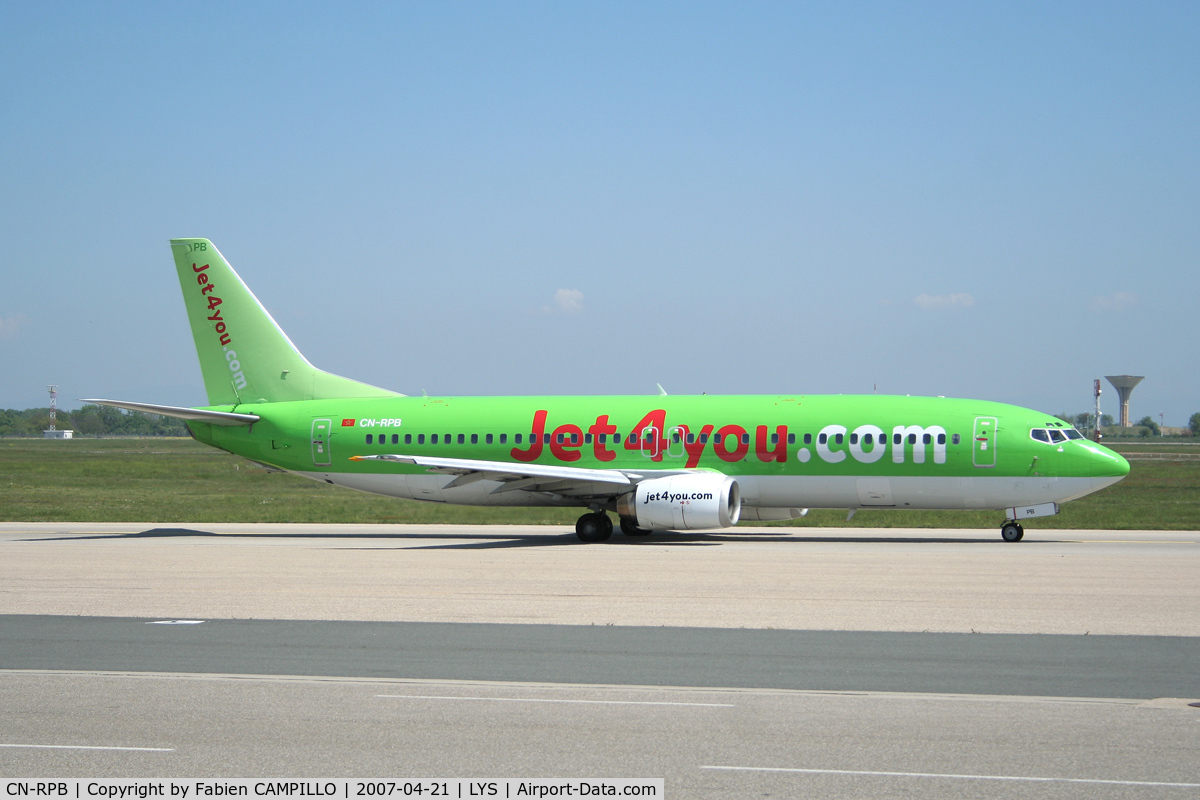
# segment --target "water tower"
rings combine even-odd
[[[1106,378],[1113,386],[1117,390],[1120,408],[1118,426],[1123,427],[1129,427],[1129,397],[1134,387],[1143,380],[1144,376],[1119,375],[1121,376],[1106,376]]]

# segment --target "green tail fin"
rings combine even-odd
[[[212,243],[206,239],[171,239],[171,245],[197,350],[209,403],[214,406],[331,398],[401,396],[394,392],[327,373],[312,366],[297,349]]]

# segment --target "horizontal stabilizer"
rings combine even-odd
[[[259,415],[198,409],[122,401],[114,401],[103,399],[84,399],[80,402],[126,409],[186,420],[203,422],[223,426],[239,426],[250,425],[260,419]]]

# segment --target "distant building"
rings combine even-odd
[[[73,439],[73,430],[67,430],[49,429],[44,431],[43,436],[47,439]]]

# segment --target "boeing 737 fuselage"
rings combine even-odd
[[[1129,473],[1128,461],[1048,414],[1002,403],[961,399],[864,395],[511,397],[410,397],[317,370],[302,356],[213,245],[206,239],[171,240],[210,405],[185,408],[106,400],[86,401],[183,418],[195,439],[271,467],[332,484],[395,497],[469,505],[586,507],[575,528],[582,541],[607,540],[614,526],[607,512],[616,512],[624,534],[731,527],[741,520],[776,520],[800,517],[810,508],[1004,509],[1003,538],[1014,542],[1023,536],[1022,519],[1058,513],[1059,505],[1111,485]]]

